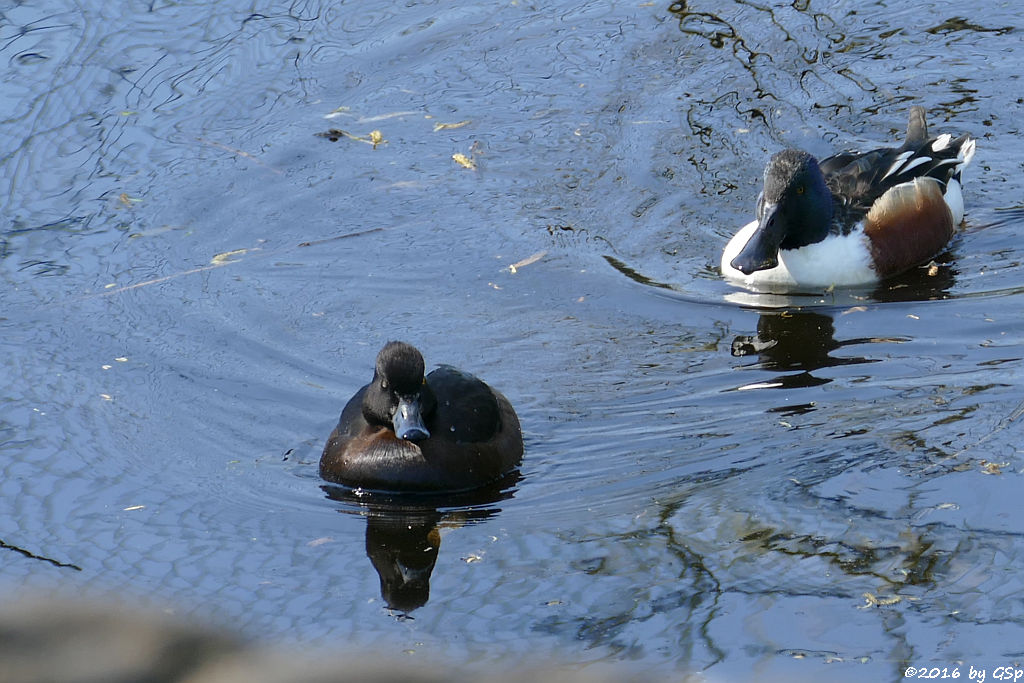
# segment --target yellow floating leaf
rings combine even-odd
[[[380,130],[372,130],[369,135],[369,139],[374,149],[380,144],[387,141],[383,140],[383,136]]]
[[[121,203],[125,206],[130,207],[135,203],[143,202],[143,199],[130,197],[127,193],[121,193],[118,198]]]
[[[247,253],[249,250],[244,248],[216,254],[211,260],[211,264],[219,265],[232,262],[231,257]]]
[[[871,607],[886,606],[890,606],[898,603],[902,601],[902,596],[878,597],[870,593],[866,592],[863,595],[866,604],[858,607],[861,609],[867,609]]]
[[[444,130],[451,130],[460,128],[470,124],[472,120],[464,120],[459,122],[453,123],[435,123],[433,131],[436,132]]]
[[[985,460],[981,460],[979,463],[981,467],[981,473],[989,475],[1002,475],[1002,468],[1010,464],[1008,463],[995,463]]]
[[[465,155],[461,153],[456,153],[452,155],[452,159],[465,168],[470,169],[475,169],[476,165],[475,161]]]

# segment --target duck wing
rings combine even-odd
[[[880,148],[863,153],[845,152],[824,159],[819,165],[826,178],[826,182],[838,200],[852,208],[869,209],[875,201],[893,187],[910,182],[917,178],[931,178],[939,182],[943,192],[951,179],[959,181],[962,170],[973,158],[975,141],[966,135],[954,139],[950,133],[928,138],[923,107],[911,107],[906,141],[899,148]]]
[[[486,442],[501,430],[500,408],[495,394],[485,382],[470,374],[447,365],[442,365],[427,375],[426,380],[437,398],[437,407],[432,429],[437,431],[439,436],[463,443]]]

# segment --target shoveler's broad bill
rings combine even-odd
[[[772,291],[809,287],[852,286],[870,284],[927,262],[942,251],[963,219],[964,209],[960,176],[975,154],[975,140],[966,135],[956,138],[949,134],[928,137],[924,108],[915,105],[910,111],[906,140],[899,148],[882,148],[862,153],[844,152],[819,161],[805,152],[789,148],[773,156],[765,169],[763,190],[757,200],[757,219],[741,228],[725,247],[721,263],[722,274],[731,281],[754,288]]]

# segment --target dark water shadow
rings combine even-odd
[[[452,494],[408,494],[373,492],[330,484],[320,486],[329,499],[343,503],[338,512],[366,517],[365,552],[379,577],[381,596],[389,608],[406,615],[429,602],[430,582],[439,554],[442,528],[456,528],[478,523],[493,517],[502,510],[494,504],[512,498],[522,477],[517,471],[487,486],[470,491]]]

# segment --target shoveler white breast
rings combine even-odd
[[[944,249],[964,215],[960,176],[975,154],[975,141],[966,135],[954,139],[949,133],[929,138],[923,108],[915,105],[910,111],[906,140],[899,148],[882,148],[862,153],[844,152],[819,161],[802,150],[787,149],[771,157],[764,174],[764,187],[757,201],[757,219],[745,226],[727,243],[720,267],[725,278],[755,288],[769,290],[870,284],[926,262]]]

